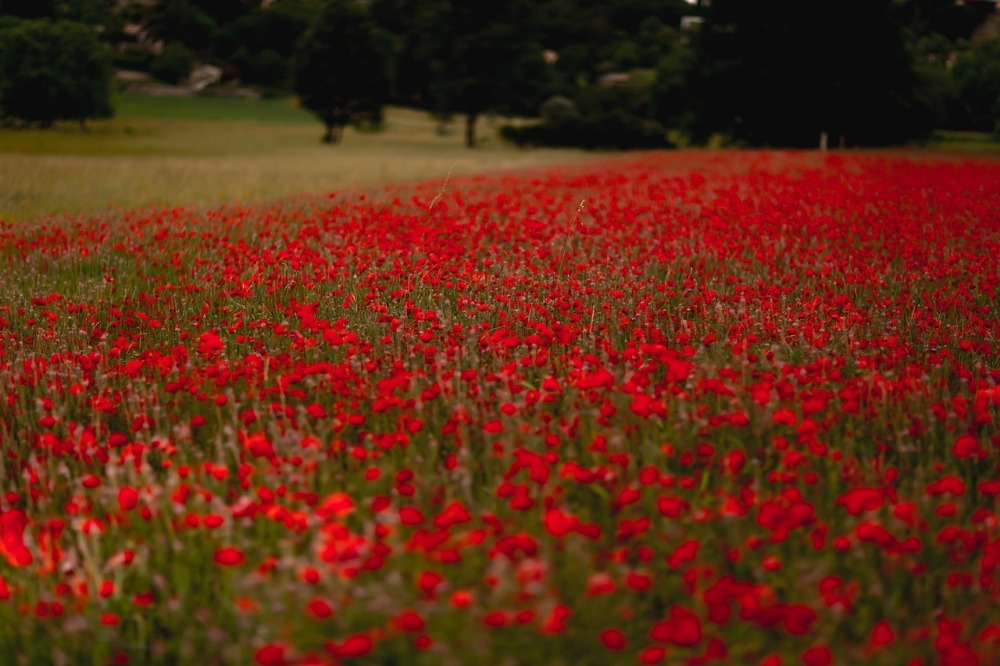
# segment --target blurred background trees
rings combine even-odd
[[[25,20],[71,21],[87,27],[114,57],[117,69],[144,71],[168,83],[183,83],[197,63],[219,68],[222,84],[252,86],[266,94],[302,93],[310,71],[322,71],[325,65],[305,61],[346,57],[329,49],[303,50],[303,42],[330,4],[350,5],[374,26],[360,43],[343,46],[353,55],[352,68],[366,68],[372,58],[385,65],[385,79],[379,79],[384,103],[422,108],[443,120],[462,118],[468,145],[476,145],[475,119],[486,114],[538,118],[535,123],[514,123],[503,131],[507,138],[518,143],[621,147],[668,145],[669,141],[701,143],[717,137],[741,146],[813,146],[824,132],[832,145],[891,145],[924,136],[933,129],[998,132],[1000,73],[1000,15],[995,2],[942,0],[765,0],[493,0],[489,2],[425,0],[0,0],[0,25]],[[10,118],[16,105],[7,102],[2,113]]]
[[[892,16],[893,0],[772,0],[763,4],[739,0],[714,0],[705,12],[705,24],[693,39],[694,58],[686,78],[692,110],[692,129],[698,136],[721,130],[739,141],[752,145],[815,146],[820,133],[862,145],[898,143],[921,133],[925,121],[917,112],[912,58],[905,45],[902,31]]]
[[[111,116],[112,111],[110,100],[112,70],[110,54],[102,45],[93,31],[83,24],[69,21],[50,21],[39,19],[12,21],[0,19],[0,119],[17,121],[28,126],[49,127],[58,120],[73,120],[84,124],[87,119]]]
[[[325,5],[315,21],[300,40],[292,61],[294,90],[303,107],[311,111],[324,123],[326,130],[322,140],[326,143],[339,143],[345,126],[366,121],[376,123],[381,120],[382,108],[389,91],[389,69],[391,54],[385,51],[378,38],[377,26],[365,6],[351,0],[330,0]]]
[[[1000,39],[991,39],[980,43],[957,56],[952,72],[955,85],[963,114],[961,120],[965,126],[971,129],[984,132],[1000,130],[1000,61]]]

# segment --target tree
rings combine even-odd
[[[429,95],[432,110],[441,117],[456,113],[465,115],[466,146],[475,147],[475,125],[478,117],[488,112],[507,114],[524,113],[534,115],[545,97],[548,69],[543,57],[543,47],[532,37],[533,4],[524,0],[493,0],[489,2],[451,2],[441,0],[427,4],[433,18],[432,23],[438,27],[426,47],[430,73]]]
[[[968,117],[968,126],[972,129],[989,132],[1000,132],[1000,38],[995,38],[980,43],[959,57],[953,68],[953,75],[958,87],[960,100]]]
[[[323,142],[340,143],[344,126],[360,121],[380,119],[383,105],[390,89],[389,59],[365,4],[356,0],[330,0],[300,42],[293,59],[293,86],[302,106],[316,114],[326,126]]]
[[[675,37],[667,33],[677,28],[681,17],[691,11],[689,5],[683,0],[546,0],[537,9],[538,36],[544,47],[558,53],[556,69],[563,80],[563,93],[569,93],[565,84],[593,83],[603,74],[641,68],[653,69]]]
[[[215,43],[216,55],[226,58],[236,52],[240,47],[244,48],[251,54],[258,54],[270,50],[285,58],[291,58],[300,39],[320,13],[321,5],[312,4],[301,0],[285,0],[249,12],[229,23],[221,29]]]
[[[395,103],[425,108],[429,101],[430,70],[429,55],[433,52],[429,45],[435,43],[435,35],[439,29],[433,13],[428,7],[438,0],[372,0],[371,7],[372,16],[382,31],[382,38],[393,45],[392,84],[390,99]]]
[[[237,20],[241,17],[261,6],[260,0],[191,0],[191,4],[207,15],[216,23],[221,26]]]
[[[687,82],[688,73],[691,72],[694,55],[690,48],[678,42],[670,51],[661,57],[656,67],[655,82],[651,93],[654,109],[653,116],[665,126],[685,130],[689,129],[694,124],[693,101],[689,94]]]
[[[0,30],[0,116],[46,127],[58,120],[78,120],[82,126],[87,118],[111,117],[110,90],[112,71],[110,53],[100,42],[91,28],[78,23],[62,21],[30,20],[10,24]]]
[[[27,19],[42,18],[50,18],[54,13],[56,4],[55,0],[0,0],[0,15],[4,15]]]
[[[56,4],[55,19],[73,21],[94,27],[102,36],[119,31],[124,23],[116,10],[117,3],[113,0],[62,0]]]
[[[896,18],[914,34],[923,35],[938,34],[951,41],[969,38],[973,32],[994,10],[994,4],[990,2],[956,2],[956,0],[897,0],[894,4],[893,11]]]
[[[893,0],[843,0],[835,4],[824,0],[771,0],[765,3],[750,3],[743,0],[714,0],[706,10],[706,21],[695,38],[696,59],[688,78],[689,94],[697,103],[698,134],[722,131],[749,145],[796,146],[816,145],[820,132],[856,145],[892,144],[912,138],[924,129],[915,123],[924,116],[914,113],[916,81],[911,55],[892,16]]]
[[[0,17],[11,17],[23,19],[42,18],[58,21],[71,21],[81,23],[93,28],[103,40],[110,40],[120,33],[125,23],[123,12],[119,12],[119,3],[115,0],[0,0]]]
[[[273,89],[285,89],[289,86],[290,70],[290,61],[301,38],[320,13],[322,5],[308,0],[280,0],[263,7],[254,9],[228,24],[217,33],[213,47],[213,55],[236,67],[243,83],[258,85]]]
[[[212,44],[219,27],[209,14],[188,0],[157,0],[144,10],[144,24],[151,34],[168,43],[180,43],[194,50],[205,50]]]

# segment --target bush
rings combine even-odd
[[[542,122],[519,127],[508,125],[501,128],[501,137],[518,145],[627,149],[672,147],[665,128],[652,118],[651,78],[640,73],[633,73],[627,81],[615,84],[594,86],[580,90],[575,101],[562,97],[549,98],[541,108]]]
[[[607,123],[588,121],[575,122],[562,126],[553,126],[543,123],[521,126],[504,125],[500,130],[501,138],[519,146],[577,147],[591,149],[614,149],[625,150],[676,147],[668,140],[666,129],[654,121],[640,119],[628,123],[614,122]]]
[[[114,55],[113,62],[114,67],[118,69],[125,70],[148,72],[155,57],[145,53],[136,53],[128,52]]]
[[[240,78],[243,83],[278,89],[287,88],[289,77],[289,64],[280,54],[272,50],[268,49],[254,55],[250,54],[246,49],[241,47],[232,58],[232,62],[239,70]]]
[[[189,76],[195,64],[195,59],[192,53],[184,45],[177,43],[170,43],[163,50],[152,62],[149,70],[152,75],[164,82],[170,84],[178,84]]]
[[[562,96],[554,96],[545,101],[541,108],[541,114],[542,122],[550,126],[564,126],[579,121],[579,112],[575,103],[569,98]]]
[[[519,146],[581,147],[586,145],[584,131],[579,123],[563,126],[554,126],[543,123],[522,126],[504,125],[500,128],[499,133],[502,139]]]
[[[961,120],[962,112],[958,88],[947,68],[920,63],[914,69],[916,81],[913,113],[918,126],[929,128],[941,128],[952,127]]]

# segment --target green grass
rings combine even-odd
[[[936,130],[927,141],[920,144],[921,147],[941,151],[953,151],[990,154],[991,153],[1000,154],[1000,139],[988,133],[941,130]]]
[[[586,158],[586,152],[569,150],[519,150],[503,144],[496,136],[495,125],[487,119],[480,120],[481,147],[467,151],[457,124],[447,137],[435,133],[436,122],[424,113],[406,109],[388,108],[384,132],[365,133],[348,128],[342,146],[321,145],[322,125],[290,100],[249,100],[209,98],[158,98],[127,94],[115,97],[116,118],[91,123],[85,132],[73,123],[61,124],[49,131],[0,130],[0,220],[27,220],[60,213],[96,213],[111,207],[133,208],[151,205],[211,204],[237,200],[253,201],[300,194],[328,192],[345,188],[483,172],[540,166]]]
[[[139,119],[213,120],[238,121],[316,123],[313,115],[298,106],[294,98],[251,100],[232,98],[190,97],[155,97],[137,94],[119,94],[113,99],[117,115],[122,118]]]

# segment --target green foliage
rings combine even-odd
[[[92,26],[102,35],[119,32],[123,24],[121,16],[116,10],[118,3],[114,0],[60,0],[56,1],[54,17],[59,20],[70,20]]]
[[[579,120],[579,111],[575,103],[571,99],[561,96],[554,96],[545,101],[541,108],[541,118],[543,123],[552,126],[564,126]]]
[[[737,0],[715,0],[708,9],[706,21],[695,42],[696,59],[687,83],[697,117],[696,133],[703,135],[716,131],[726,132],[742,143],[753,145],[815,146],[820,132],[845,138],[850,145],[892,144],[911,138],[931,129],[918,124],[912,56],[906,48],[901,32],[891,17],[892,0],[845,0],[834,5],[824,0],[776,0],[765,5]]]
[[[260,4],[260,0],[189,0],[192,6],[209,17],[212,21],[221,26],[237,20],[256,9]]]
[[[469,148],[475,145],[474,123],[477,117],[488,112],[510,115],[536,111],[546,93],[547,69],[543,56],[543,49],[532,33],[532,4],[523,0],[497,0],[487,3],[453,3],[435,0],[426,5],[428,22],[438,26],[437,32],[429,35],[424,54],[429,64],[430,82],[428,88],[431,109],[439,115],[462,114],[466,116],[466,141]]]
[[[113,57],[113,64],[115,68],[124,70],[144,72],[148,72],[151,66],[155,56],[151,54],[142,52],[125,52],[121,53],[115,53]]]
[[[922,124],[928,127],[948,127],[956,124],[962,115],[958,88],[950,72],[945,68],[935,64],[923,63],[916,66],[914,71],[916,77],[914,113],[918,114]]]
[[[959,57],[953,68],[953,74],[968,121],[968,128],[979,131],[1000,133],[1000,37],[980,43]]]
[[[625,149],[670,147],[665,127],[652,119],[652,94],[654,77],[651,72],[637,70],[629,75],[628,79],[619,83],[590,86],[579,90],[575,101],[562,97],[551,98],[542,105],[542,122],[521,127],[505,126],[500,132],[505,139],[519,145],[574,146],[589,148],[606,148]]]
[[[80,120],[112,116],[110,94],[112,73],[110,53],[100,42],[91,28],[78,23],[30,20],[6,25],[0,29],[0,118],[17,120],[29,124],[36,124],[46,127],[58,120]]]
[[[252,64],[252,78],[244,79],[248,82],[275,89],[281,89],[286,87],[288,80],[288,61],[279,53],[270,49],[265,49],[254,57]]]
[[[326,94],[305,84],[303,79],[324,80],[315,61],[307,74],[297,53],[329,51],[320,60],[350,56],[350,67],[373,75],[336,74],[340,90],[358,88],[351,105],[337,104],[335,128],[343,118],[378,114],[361,109],[387,102],[427,109],[438,119],[465,116],[467,145],[475,145],[476,118],[484,114],[535,115],[547,98],[562,97],[572,102],[581,122],[601,117],[600,127],[617,119],[633,127],[678,129],[696,142],[721,133],[744,145],[815,146],[821,130],[852,145],[895,143],[926,135],[930,127],[993,130],[997,114],[990,53],[981,48],[955,59],[971,47],[966,39],[996,9],[988,1],[957,4],[952,0],[775,0],[765,3],[726,0],[692,4],[685,0],[493,0],[487,3],[438,0],[165,0],[123,3],[113,0],[0,0],[0,25],[14,17],[69,19],[90,25],[101,39],[116,43],[126,22],[140,22],[148,33],[172,46],[155,62],[156,76],[173,83],[185,78],[189,53],[224,68],[225,77],[278,93],[296,82],[313,100]],[[364,47],[304,45],[306,33],[323,12],[343,12],[365,13]],[[608,77],[638,70],[655,71],[655,79],[641,95],[600,85]],[[118,55],[116,66],[150,71],[152,55]],[[707,21],[697,30],[680,30],[682,16],[701,14]],[[339,33],[354,32],[349,22]],[[603,134],[590,126],[587,136]],[[549,130],[561,124],[544,120]],[[378,97],[378,104],[359,101]]]
[[[183,45],[179,43],[172,43],[165,46],[162,52],[154,58],[150,65],[150,73],[157,78],[169,84],[177,84],[184,80],[190,75],[195,63],[194,55]]]
[[[229,62],[237,68],[242,83],[268,88],[276,91],[286,89],[289,82],[289,61],[279,53],[270,49],[266,49],[256,54],[252,53],[246,48],[242,46],[229,58]]]
[[[46,19],[54,21],[70,21],[90,26],[102,40],[112,40],[120,34],[125,22],[124,12],[120,10],[118,0],[0,0],[0,21],[18,19]]]
[[[439,35],[439,26],[435,12],[437,0],[373,0],[371,4],[371,15],[379,26],[380,40],[385,42],[393,58],[391,65],[392,76],[390,98],[394,103],[413,106],[426,107],[429,103],[428,91],[430,83],[432,65],[429,59],[434,52],[434,45]]]
[[[953,42],[959,39],[966,39],[994,9],[992,2],[957,2],[953,0],[897,0],[892,7],[894,18],[917,36],[938,34]]]
[[[211,16],[190,0],[156,0],[145,12],[143,17],[146,28],[154,35],[168,43],[180,43],[194,50],[206,49],[210,47],[218,30],[218,26]]]
[[[577,105],[583,121],[583,132],[594,139],[585,142],[583,146],[600,147],[614,147],[624,149],[651,147],[669,147],[665,128],[653,119],[653,104],[652,89],[654,78],[652,73],[636,70],[631,73],[628,80],[617,84],[592,86],[582,90],[577,99]]]
[[[260,54],[266,51],[271,51],[286,59],[290,59],[299,40],[319,14],[321,6],[299,0],[284,0],[246,13],[224,26],[216,36],[213,46],[213,54],[226,59],[242,47],[250,54]]]
[[[657,62],[655,80],[651,92],[653,111],[653,117],[665,126],[685,130],[691,127],[695,122],[693,109],[695,102],[690,96],[688,86],[688,77],[694,64],[694,54],[690,48],[678,43]]]
[[[610,71],[626,71],[634,69],[654,69],[662,59],[680,46],[681,34],[677,29],[668,26],[655,16],[650,16],[640,24],[636,34],[622,33],[618,40],[611,45],[604,68]]]
[[[383,105],[389,90],[389,59],[378,36],[377,27],[364,4],[353,0],[331,0],[300,42],[293,59],[293,85],[303,107],[315,113],[328,128],[323,141],[330,143],[338,142],[343,128],[349,124],[380,119]]]
[[[3,0],[0,3],[0,15],[3,15],[26,19],[51,18],[55,13],[56,0]]]
[[[690,13],[690,7],[682,0],[547,0],[537,8],[538,31],[545,46],[558,52],[560,57],[556,67],[564,84],[574,85],[578,82],[592,83],[603,73],[641,68],[653,68],[674,39],[681,16]]]
[[[928,65],[946,69],[951,54],[956,50],[956,46],[946,37],[938,33],[933,33],[917,36],[907,32],[909,47],[913,54],[914,59],[918,65]]]

